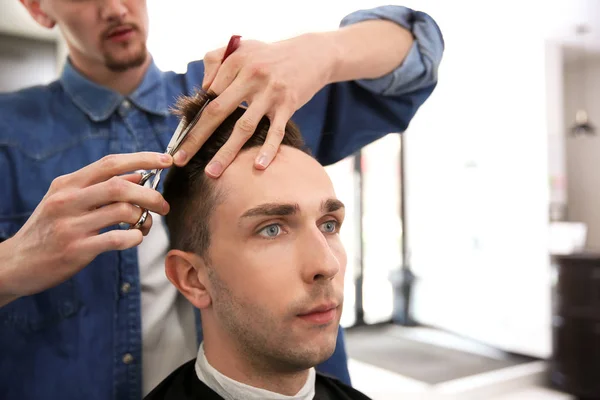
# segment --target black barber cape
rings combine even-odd
[[[198,379],[195,370],[195,359],[184,364],[172,373],[145,397],[144,400],[223,400],[223,398]],[[317,373],[315,383],[316,387],[314,400],[370,400],[368,397],[335,379]]]

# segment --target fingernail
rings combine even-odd
[[[163,203],[162,208],[165,214],[168,213],[170,207],[167,201],[165,200],[163,200]]]
[[[222,170],[222,166],[220,162],[216,161],[215,162],[211,162],[206,168],[206,171],[210,174],[214,176],[217,176],[221,174]]]
[[[268,164],[268,160],[267,156],[263,154],[264,155],[261,155],[257,158],[256,163],[261,166],[266,168]]]
[[[166,163],[170,163],[171,159],[171,156],[168,154],[162,154],[160,157],[161,162]]]
[[[174,159],[177,164],[181,164],[184,163],[187,157],[187,155],[185,151],[183,150],[179,150],[175,155]]]

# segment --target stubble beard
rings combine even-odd
[[[115,57],[113,53],[109,52],[105,52],[105,65],[110,71],[117,72],[124,72],[130,69],[136,68],[142,66],[145,62],[148,56],[147,46],[142,42],[139,46],[139,50],[132,55],[127,57]]]
[[[332,344],[324,348],[312,349],[308,347],[296,346],[296,339],[291,331],[281,329],[278,325],[278,320],[269,315],[262,310],[243,306],[244,302],[235,296],[223,281],[219,279],[214,272],[209,272],[209,278],[217,294],[213,301],[214,311],[234,342],[237,352],[241,353],[257,372],[281,374],[285,373],[290,374],[302,372],[323,362],[331,356],[335,350],[339,318],[334,323],[336,327],[335,331],[332,335]],[[315,329],[332,330],[331,324],[323,327],[315,327]]]

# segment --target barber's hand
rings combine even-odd
[[[255,130],[258,123],[263,116],[267,116],[271,123],[267,138],[255,161],[255,168],[265,169],[276,155],[284,134],[286,124],[295,112],[306,103],[329,82],[334,61],[330,45],[317,34],[303,35],[287,40],[270,44],[254,41],[241,41],[240,47],[236,50],[221,64],[225,48],[220,49],[207,53],[204,59],[205,69],[203,88],[214,92],[219,96],[207,105],[199,122],[184,141],[180,150],[175,156],[175,164],[180,166],[186,164],[224,119],[229,115],[244,101],[250,106],[238,121],[231,137],[215,156],[205,170],[210,177],[218,177],[232,161]]]
[[[135,225],[143,211],[139,206],[165,216],[170,208],[159,192],[138,184],[141,174],[129,172],[143,169],[166,168],[172,165],[172,157],[150,152],[108,156],[73,173],[56,178],[52,183],[47,193],[22,228],[12,237],[0,245],[0,255],[4,265],[0,265],[0,295],[14,298],[37,293],[63,282],[85,267],[100,253],[112,250],[122,250],[139,245],[153,223],[149,217],[141,229],[115,230],[99,233],[103,229],[123,222]]]

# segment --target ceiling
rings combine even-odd
[[[45,29],[38,25],[30,16],[22,4],[17,0],[0,0],[0,33],[10,34],[13,35],[46,40],[55,40],[58,36],[57,29]]]

